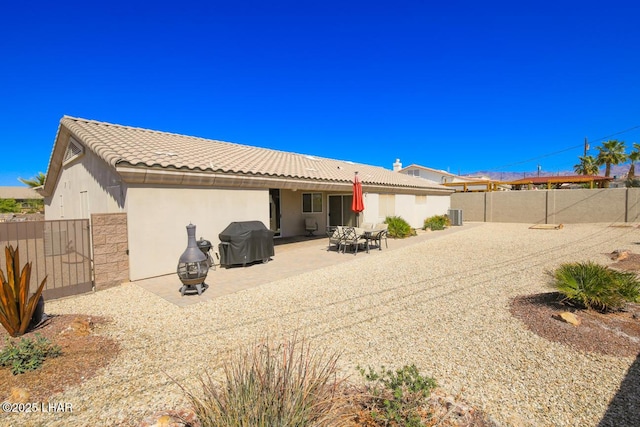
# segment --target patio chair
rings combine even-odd
[[[362,237],[362,230],[354,227],[345,227],[341,246],[344,254],[347,246],[355,248],[354,255],[356,255],[358,250],[359,245],[366,244],[366,239]]]
[[[313,218],[305,218],[305,229],[308,234],[306,235],[309,236],[314,236],[314,232],[318,230],[318,225],[317,221]]]
[[[327,250],[328,252],[331,248],[331,245],[335,245],[337,251],[341,250],[340,249],[343,237],[343,227],[341,226],[337,226],[331,233],[329,236],[329,244]]]
[[[388,224],[384,223],[379,223],[374,226],[374,229],[379,230],[381,230],[375,235],[374,240],[378,247],[380,251],[381,249],[381,242],[384,237],[385,243],[385,247],[388,248],[387,236],[388,232]]]

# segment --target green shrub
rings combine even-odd
[[[414,364],[392,371],[382,367],[380,374],[369,367],[368,372],[358,366],[360,374],[369,382],[366,387],[371,399],[371,406],[369,410],[372,418],[383,425],[415,427],[423,426],[421,412],[427,404],[426,399],[430,394],[431,390],[436,387],[436,382],[432,378],[421,376]]]
[[[446,227],[450,226],[450,220],[448,216],[444,215],[435,215],[424,220],[423,230],[430,229],[434,231],[438,230],[442,230]]]
[[[59,346],[53,344],[46,338],[36,334],[36,339],[24,338],[20,339],[17,344],[7,338],[6,346],[0,353],[0,366],[10,366],[13,375],[17,375],[29,371],[38,369],[42,364],[46,358],[53,358],[57,357],[61,354],[61,350]]]
[[[640,283],[635,273],[622,272],[591,262],[584,263],[569,263],[561,265],[552,275],[553,279],[552,286],[564,295],[565,299],[577,305],[603,311],[620,309],[627,301],[636,302],[640,296]]]
[[[14,199],[0,199],[0,213],[18,213],[20,212],[20,208],[17,203]]]
[[[617,277],[618,291],[623,298],[627,301],[632,302],[640,302],[640,282],[636,273],[632,272],[623,272],[615,270],[610,271],[614,271]]]
[[[389,237],[398,238],[403,238],[408,237],[414,234],[413,230],[407,222],[402,217],[396,216],[389,216],[391,217],[386,217],[385,222],[388,226],[387,233]]]
[[[200,378],[203,391],[202,397],[183,389],[191,403],[195,412],[203,427],[223,426],[253,426],[260,427],[283,426],[325,426],[336,425],[343,416],[342,410],[346,401],[339,389],[342,382],[336,379],[338,355],[313,350],[304,340],[298,341],[295,337],[284,344],[276,346],[267,340],[240,351],[237,356],[224,365],[226,381],[224,385],[218,384],[207,374]]]

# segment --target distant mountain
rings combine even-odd
[[[537,172],[510,172],[488,171],[478,171],[473,173],[465,174],[465,176],[489,176],[492,180],[505,181],[512,181],[530,177],[538,176]],[[611,176],[619,178],[626,176],[629,169],[630,164],[624,164],[622,165],[612,166],[611,171]],[[567,171],[549,172],[541,171],[539,176],[556,176],[575,175],[574,170],[565,170]],[[604,175],[604,167],[601,167],[599,175]]]

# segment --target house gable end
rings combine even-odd
[[[66,165],[76,160],[81,157],[84,153],[84,146],[78,142],[72,137],[70,137],[63,161],[63,165]]]

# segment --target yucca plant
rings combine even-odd
[[[561,265],[552,275],[553,279],[552,286],[565,296],[565,300],[584,307],[604,311],[620,309],[626,301],[637,301],[640,294],[640,283],[635,273],[622,272],[591,262],[585,263],[569,263]]]
[[[30,287],[31,263],[25,264],[20,273],[19,251],[17,246],[15,250],[9,245],[5,247],[6,267],[6,276],[0,268],[0,280],[1,284],[0,293],[0,322],[7,331],[13,338],[24,334],[28,328],[40,297],[46,282],[46,276],[42,281],[35,293],[29,299],[28,296]]]

